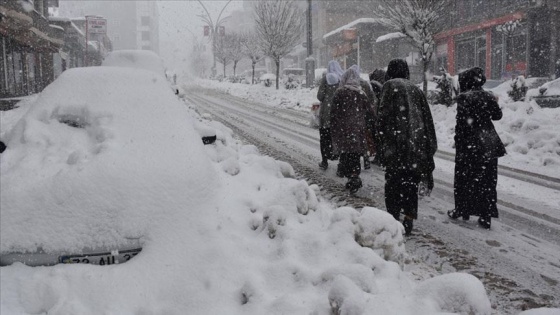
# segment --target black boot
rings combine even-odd
[[[490,229],[491,227],[491,218],[489,217],[484,217],[480,216],[478,220],[478,224],[482,227],[486,229]]]
[[[405,217],[402,224],[403,224],[405,230],[405,234],[406,236],[410,236],[413,228],[413,219],[409,218],[410,217]]]
[[[448,216],[453,219],[458,219],[456,218],[463,217],[461,218],[465,221],[468,221],[470,218],[471,217],[467,214],[462,213],[456,209],[452,209],[447,212]]]
[[[348,181],[346,185],[346,187],[351,191],[349,192],[353,194],[356,193],[362,186],[362,182],[360,178],[358,177],[351,177]]]
[[[370,162],[368,157],[366,156],[362,157],[364,158],[364,169],[366,169],[366,170],[371,168],[371,162]]]
[[[326,170],[328,167],[328,163],[327,161],[323,161],[319,163],[319,168],[323,170]]]

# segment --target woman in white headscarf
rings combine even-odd
[[[361,81],[359,73],[356,68],[350,68],[341,76],[340,86],[336,91],[333,97],[331,113],[331,123],[332,139],[333,145],[340,151],[340,161],[337,175],[347,177],[348,181],[346,186],[352,194],[356,192],[363,186],[359,176],[361,171],[360,158],[366,150],[366,139],[365,137],[367,129],[366,115],[373,115],[373,109],[366,93],[361,86]]]
[[[331,115],[332,99],[337,88],[338,88],[343,71],[340,65],[337,61],[333,60],[329,62],[327,72],[323,77],[320,83],[317,95],[317,99],[322,103],[319,110],[319,122],[320,142],[321,156],[322,160],[319,164],[319,168],[326,170],[328,167],[328,160],[337,158],[335,153],[334,155],[331,138]]]

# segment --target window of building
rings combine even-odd
[[[151,50],[151,46],[147,45],[143,46],[142,45],[142,50]]]
[[[150,32],[146,31],[144,31],[140,34],[142,34],[141,36],[142,40],[148,41],[149,39],[150,41]]]
[[[457,73],[466,70],[475,66],[476,56],[475,57],[476,51],[476,44],[474,38],[466,40],[457,43],[456,46]]]
[[[150,17],[148,16],[142,16],[141,19],[141,25],[144,26],[149,26],[150,24]]]
[[[6,62],[7,64],[6,57],[6,50],[5,52],[6,46],[6,41],[5,37],[0,35],[0,96],[6,94],[7,86],[7,75]]]

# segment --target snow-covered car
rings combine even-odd
[[[545,83],[537,88],[529,90],[527,93],[527,100],[534,100],[539,106],[544,107],[550,107],[555,108],[560,107],[560,78],[555,80]]]
[[[282,70],[282,81],[286,89],[291,89],[299,87],[302,83],[304,83],[306,79],[305,74],[305,69],[299,68],[286,68]]]
[[[163,61],[159,55],[152,51],[144,50],[118,50],[109,52],[102,63],[102,66],[111,67],[122,67],[147,70],[163,76],[167,78],[166,70]],[[180,93],[179,88],[172,81],[172,77],[169,78],[169,83],[173,92],[177,95]]]
[[[186,191],[196,187],[195,179],[206,176],[203,169],[210,167],[205,162],[201,140],[183,103],[169,90],[168,83],[163,76],[144,70],[116,67],[90,67],[67,70],[29,105],[29,109],[4,137],[7,147],[1,156],[0,172],[2,180],[0,188],[0,266],[20,262],[31,266],[63,263],[86,263],[103,265],[121,263],[129,260],[141,251],[145,239],[150,233],[150,228],[170,211],[182,211],[189,202],[184,196]]]
[[[271,73],[265,73],[259,77],[259,82],[268,87],[272,86],[275,84],[276,80],[276,75],[275,75]]]
[[[113,67],[126,67],[138,69],[142,69],[150,71],[165,77],[166,75],[164,64],[162,59],[154,52],[146,50],[117,50],[109,53],[107,55],[102,63],[102,66]]]

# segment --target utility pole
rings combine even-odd
[[[206,16],[204,15],[197,15],[209,26],[210,32],[210,39],[212,44],[213,62],[212,72],[212,76],[216,76],[216,59],[215,55],[216,37],[219,33],[219,29],[225,20],[226,20],[231,16],[221,18],[222,14],[226,8],[232,0],[228,1],[221,10],[215,22],[214,21],[211,16],[205,5],[203,4],[201,0],[197,0],[206,12]]]
[[[311,88],[313,87],[315,74],[315,60],[313,57],[313,47],[312,24],[312,0],[308,0],[307,19],[307,40],[306,38],[307,57],[305,62],[306,66],[306,87]]]

